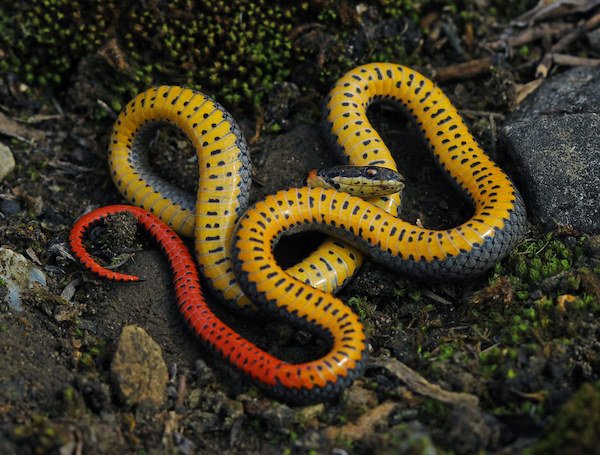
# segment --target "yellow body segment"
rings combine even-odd
[[[109,164],[113,180],[123,195],[131,202],[154,213],[184,236],[195,235],[197,257],[204,274],[218,292],[228,291],[230,298],[234,300],[244,294],[236,284],[232,293],[231,284],[235,282],[229,251],[229,246],[233,228],[238,217],[240,203],[246,200],[250,182],[249,171],[240,172],[249,167],[246,145],[239,131],[223,108],[206,96],[188,89],[172,86],[162,86],[148,90],[134,98],[122,111],[113,130],[109,152]],[[196,204],[191,200],[187,200],[170,185],[160,180],[145,167],[145,152],[142,137],[148,125],[169,122],[184,131],[198,152],[199,177],[200,181]]]
[[[223,299],[245,309],[250,308],[251,304],[236,282],[229,252],[233,229],[239,215],[244,209],[250,182],[250,163],[245,142],[236,124],[222,107],[203,94],[177,86],[160,86],[139,94],[122,111],[113,129],[109,150],[109,164],[112,177],[118,189],[131,203],[151,211],[182,235],[195,238],[195,248],[201,271],[211,285]],[[149,126],[160,122],[170,123],[185,132],[198,153],[199,179],[197,197],[194,201],[150,172],[146,165],[143,135]],[[351,277],[361,262],[362,255],[352,247],[330,239],[303,261],[287,270],[302,281],[327,292],[335,292]],[[352,162],[359,162],[365,158],[349,156]],[[397,206],[398,202],[394,201],[391,207]]]
[[[242,339],[231,332],[226,342],[214,330],[196,313],[191,325],[209,338],[225,357],[280,396],[310,401],[335,395],[361,373],[366,358],[367,346],[363,326],[354,312],[328,292],[340,287],[362,261],[359,249],[395,269],[434,279],[459,278],[482,272],[504,256],[522,236],[526,227],[523,203],[507,176],[483,153],[451,103],[431,81],[407,67],[378,62],[355,68],[339,80],[331,90],[324,119],[335,145],[353,165],[380,166],[397,170],[391,154],[365,115],[370,103],[381,96],[398,100],[414,120],[441,166],[473,202],[475,214],[460,226],[445,230],[432,230],[412,225],[393,216],[401,203],[399,194],[388,195],[369,201],[325,188],[292,188],[267,197],[243,215],[250,183],[248,150],[237,125],[222,107],[206,96],[181,87],[163,86],[145,91],[125,107],[112,133],[109,159],[112,176],[121,193],[133,203],[155,213],[184,235],[194,235],[198,262],[208,282],[226,300],[248,309],[251,299],[267,309],[331,339],[331,351],[319,359],[299,365],[283,363],[250,344],[234,357],[233,345]],[[170,122],[185,132],[198,152],[199,178],[198,193],[195,201],[147,170],[143,139],[148,130],[145,126],[159,122]],[[299,265],[285,271],[275,262],[273,251],[279,236],[303,228],[316,228],[332,234],[341,240],[330,240]],[[350,241],[356,247],[347,247],[343,241]]]
[[[361,330],[359,321],[352,319],[342,328],[338,316],[345,310],[342,302],[332,296],[325,296],[285,273],[275,263],[273,250],[279,237],[291,231],[306,229],[321,230],[354,244],[377,260],[399,271],[434,280],[462,278],[483,272],[507,254],[524,235],[526,222],[523,202],[509,179],[483,152],[446,96],[429,80],[417,72],[399,65],[384,63],[374,63],[359,67],[349,72],[334,85],[328,100],[324,123],[331,131],[332,142],[343,152],[355,156],[353,164],[388,167],[396,170],[388,150],[378,133],[373,129],[366,115],[367,108],[374,99],[384,96],[398,101],[412,117],[442,168],[474,204],[474,216],[459,226],[443,230],[433,230],[413,225],[388,213],[396,204],[394,196],[380,200],[376,205],[351,195],[320,187],[283,190],[260,201],[241,218],[236,229],[233,250],[236,275],[253,300],[293,315],[294,319],[307,322],[331,334],[334,344],[350,365],[361,364],[355,355],[361,348],[355,344],[344,345],[351,337],[343,330],[348,327],[352,334]],[[295,289],[291,296],[287,289]]]
[[[497,229],[501,229],[515,207],[517,197],[513,186],[507,176],[487,156],[470,133],[456,109],[438,87],[420,73],[404,66],[385,63],[374,63],[361,66],[349,72],[336,83],[330,93],[325,120],[340,147],[350,143],[355,148],[359,137],[365,154],[369,151],[369,162],[363,164],[391,167],[386,154],[380,159],[381,149],[387,150],[380,136],[372,127],[366,115],[367,108],[374,99],[382,96],[398,101],[411,116],[441,166],[474,203],[476,212],[471,221],[463,227],[431,234],[437,241],[427,242],[428,232],[421,234],[417,227],[412,228],[404,227],[408,232],[406,238],[415,237],[415,241],[388,242],[389,247],[406,259],[411,257],[429,261],[467,250]]]

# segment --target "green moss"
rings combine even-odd
[[[530,48],[526,45],[522,45],[524,46],[519,47],[517,51],[518,55],[524,58],[528,57],[528,56],[530,53]]]
[[[513,277],[519,287],[525,288],[537,285],[542,280],[554,276],[571,268],[573,264],[582,256],[581,244],[584,239],[579,239],[575,246],[569,247],[554,233],[550,233],[538,239],[525,241],[512,252],[508,260],[495,268],[496,277],[504,275]]]
[[[432,0],[379,0],[383,13],[387,16],[395,18],[402,18],[409,17],[416,21],[417,21],[420,14],[425,8],[433,2]]]
[[[557,399],[544,374],[543,365],[556,365],[556,374],[563,374],[565,382],[569,384],[572,366],[569,362],[573,355],[592,355],[593,346],[589,334],[590,322],[600,317],[600,277],[589,269],[590,260],[582,247],[585,243],[585,238],[576,238],[555,232],[528,239],[517,247],[506,260],[496,266],[487,287],[473,295],[470,304],[464,307],[464,319],[470,321],[475,340],[481,342],[482,350],[479,356],[479,374],[490,384],[489,405],[493,413],[524,413],[541,416],[554,410],[548,409]],[[507,390],[519,390],[518,395]]]
[[[570,453],[577,454],[596,453],[600,443],[600,434],[598,430],[600,426],[600,382],[584,384],[567,403],[565,403],[547,430],[545,435],[533,448],[526,451],[528,455],[542,454],[546,455]]]
[[[35,0],[30,2],[8,3],[4,2],[0,9],[0,42],[6,53],[5,59],[0,60],[0,72],[18,72],[27,83],[43,85],[60,84],[66,74],[73,70],[82,55],[97,51],[108,36],[108,22],[115,13],[115,5],[111,2],[77,1],[72,2],[65,0]],[[13,23],[18,23],[20,27],[14,27]]]
[[[500,20],[513,19],[532,8],[538,3],[537,0],[492,0],[490,7],[490,14],[497,16]]]
[[[373,326],[371,322],[371,316],[374,310],[372,305],[370,305],[368,300],[362,297],[350,297],[348,300],[348,304],[354,311],[358,316],[361,320],[364,325],[367,333],[371,333],[373,329]]]
[[[335,1],[280,2],[273,0],[248,0],[191,2],[187,0],[174,0],[170,2],[136,2],[132,0],[97,2],[90,0],[34,0],[0,5],[0,47],[6,54],[0,61],[0,74],[16,73],[29,85],[66,88],[86,60],[93,59],[90,69],[91,75],[84,84],[94,85],[101,81],[111,88],[100,98],[115,112],[136,93],[155,83],[177,83],[201,90],[215,97],[228,107],[252,107],[261,102],[276,82],[288,79],[292,71],[302,61],[315,61],[315,52],[303,46],[294,46],[294,30],[299,24],[317,23],[334,32],[331,36],[341,36],[338,48],[319,70],[318,78],[328,87],[341,73],[358,63],[357,59],[344,56],[344,39],[359,30],[356,21],[340,19],[341,6]],[[360,58],[403,61],[407,56],[400,38],[392,37],[374,41]],[[421,2],[381,0],[380,6],[383,17],[401,17],[419,12]],[[96,115],[100,119],[107,116],[100,108]],[[322,40],[316,39],[316,47],[322,46]]]
[[[22,443],[26,442],[32,449],[33,453],[53,453],[66,444],[69,440],[69,430],[64,426],[50,421],[47,417],[40,415],[33,415],[30,420],[22,424],[15,426],[12,431],[14,439]]]
[[[423,295],[422,296],[422,292],[420,289],[416,289],[409,293],[409,298],[414,301],[417,302],[418,302],[422,301]]]
[[[388,455],[401,453],[406,454],[425,455],[437,453],[444,453],[448,454],[448,452],[442,452],[434,445],[429,434],[417,424],[399,424],[391,428],[383,434],[375,436],[375,440],[372,449],[374,453]]]
[[[290,33],[303,11],[303,5],[263,0],[252,0],[191,2],[183,0],[162,3],[125,1],[120,3],[83,0],[33,0],[10,5],[12,12],[0,7],[0,45],[7,55],[0,63],[0,73],[17,72],[27,83],[37,85],[59,85],[72,74],[81,59],[96,55],[105,60],[121,74],[119,84],[124,100],[131,96],[131,90],[138,91],[157,81],[177,82],[203,89],[229,104],[240,102],[254,103],[271,88],[274,81],[286,79],[292,66]],[[113,108],[118,107],[118,99],[110,102]],[[15,21],[20,27],[10,27]]]
[[[434,422],[441,427],[447,425],[448,420],[452,407],[435,399],[425,398],[419,407],[419,417],[425,421]]]

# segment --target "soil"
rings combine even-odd
[[[128,258],[119,270],[144,276],[146,281],[136,284],[107,283],[86,272],[69,256],[66,243],[72,222],[90,208],[125,202],[111,181],[106,164],[107,141],[114,118],[93,121],[70,97],[65,106],[52,94],[33,88],[14,90],[2,82],[2,111],[26,127],[26,137],[1,136],[14,153],[18,167],[0,183],[0,199],[12,202],[12,210],[1,215],[0,244],[37,261],[49,280],[47,289],[36,289],[25,296],[24,311],[16,313],[2,302],[0,313],[0,453],[217,453],[434,453],[520,453],[545,437],[561,408],[585,382],[598,381],[600,366],[597,356],[600,330],[592,309],[581,317],[564,314],[558,323],[567,335],[513,347],[516,356],[497,367],[502,375],[491,373],[480,360],[498,345],[520,311],[508,274],[514,257],[498,268],[471,282],[438,284],[418,282],[367,262],[352,282],[338,294],[363,317],[369,336],[372,360],[365,375],[337,400],[309,407],[292,407],[274,400],[204,348],[188,330],[177,311],[166,261],[141,232],[125,252]],[[406,180],[402,218],[433,228],[451,227],[470,217],[471,207],[441,173],[411,125],[397,108],[382,102],[369,110],[369,116],[393,153]],[[337,162],[319,134],[319,96],[297,104],[277,118],[284,131],[270,132],[266,127],[251,145],[253,172],[252,202],[283,187],[301,184],[308,170]],[[130,323],[143,328],[160,347],[170,374],[167,403],[161,406],[128,406],[119,399],[109,370],[122,328]],[[467,122],[493,159],[503,165],[503,152],[495,149],[495,128],[510,103],[497,101],[514,96],[515,83],[497,84],[498,74],[445,83],[443,88],[466,115]],[[324,348],[320,340],[277,321],[251,320],[225,311],[209,297],[211,305],[228,324],[270,352],[294,361],[307,360]],[[160,131],[149,155],[155,171],[189,191],[195,192],[197,173],[193,150],[181,133],[167,127]],[[549,234],[584,251],[563,277],[597,265],[597,241],[566,230]],[[284,239],[276,252],[283,263],[292,263],[320,240],[319,234],[301,234],[303,239]],[[442,398],[438,388],[415,389],[385,362],[400,361],[454,396]],[[568,293],[559,282],[528,287],[530,305],[538,301],[532,294],[541,288],[549,296]],[[256,116],[244,112],[235,115],[247,139],[255,135]],[[531,226],[529,241],[546,238],[543,226]],[[598,285],[598,274],[593,272],[585,289],[589,296]],[[453,57],[449,53],[434,64],[451,64]],[[506,80],[513,81],[520,71],[512,68]],[[583,334],[572,342],[567,334]],[[513,368],[520,379],[508,377]],[[490,42],[499,29],[489,31]],[[95,234],[102,239],[106,227]],[[502,104],[494,109],[489,100]]]

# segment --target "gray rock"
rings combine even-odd
[[[118,393],[123,402],[131,406],[142,404],[159,407],[166,402],[167,396],[168,370],[162,356],[162,350],[154,340],[142,328],[132,325],[124,326],[111,365],[111,374]]]
[[[271,124],[271,127],[287,128],[289,124],[290,109],[294,102],[301,96],[300,91],[297,85],[291,82],[277,82],[274,85],[268,96],[269,100],[265,113],[267,121]]]
[[[507,121],[501,131],[501,139],[513,162],[517,182],[526,200],[531,218],[546,226],[569,226],[585,233],[600,233],[600,115],[597,110],[600,105],[600,68],[576,68],[553,78],[544,83]]]
[[[4,144],[0,143],[0,182],[11,172],[15,169],[15,160],[10,148]]]
[[[6,216],[10,216],[15,215],[24,211],[21,205],[18,201],[9,199],[4,199],[0,201],[0,212]]]
[[[22,296],[23,292],[32,288],[35,282],[46,287],[46,278],[43,272],[30,261],[20,254],[13,251],[7,248],[0,248],[0,286],[0,295],[3,295],[3,300],[8,302],[9,307],[14,311],[19,312],[23,310],[22,303]]]
[[[567,115],[574,114],[597,113],[600,102],[600,68],[590,67],[578,67],[553,77],[544,82],[535,92],[526,99],[510,117],[506,123],[528,120],[533,120],[541,118],[555,116],[561,114]]]

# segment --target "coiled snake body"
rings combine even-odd
[[[445,230],[431,230],[412,225],[393,216],[399,205],[399,195],[383,196],[372,202],[324,188],[291,188],[269,196],[244,213],[250,181],[249,161],[246,144],[235,122],[222,107],[204,95],[179,87],[164,86],[148,90],[131,101],[120,115],[112,134],[109,161],[114,182],[129,201],[157,215],[183,235],[194,235],[197,259],[205,279],[221,298],[249,312],[252,300],[261,308],[330,339],[332,348],[323,358],[301,364],[288,364],[255,347],[216,318],[202,300],[192,258],[180,253],[175,234],[166,227],[154,228],[153,237],[164,240],[174,273],[178,303],[184,317],[197,335],[239,369],[277,396],[290,401],[309,402],[333,397],[362,372],[367,353],[363,324],[350,309],[330,293],[350,277],[362,260],[358,248],[389,267],[423,278],[446,279],[462,278],[483,272],[507,254],[524,233],[526,226],[524,204],[507,176],[485,155],[446,96],[429,80],[414,70],[396,64],[376,63],[359,66],[342,77],[329,92],[324,119],[331,144],[354,165],[375,165],[397,169],[389,151],[366,117],[366,110],[373,100],[384,97],[399,101],[415,122],[443,170],[474,203],[474,217],[457,227]],[[149,125],[166,121],[174,124],[187,134],[199,154],[199,184],[196,201],[149,171],[144,150]],[[318,229],[353,243],[353,247],[332,239],[298,265],[286,271],[276,264],[272,253],[280,235],[305,229]],[[96,273],[105,273],[89,257],[81,245],[85,229],[112,210],[103,209],[84,216],[73,228],[71,240],[75,254]],[[135,213],[142,224],[159,226],[159,220],[142,212]],[[111,273],[109,278],[131,280],[135,277]]]

